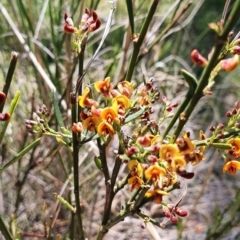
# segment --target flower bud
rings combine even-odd
[[[0,105],[4,103],[6,98],[6,96],[4,92],[0,92]]]
[[[10,114],[6,113],[0,113],[0,121],[6,121],[10,120],[11,117]]]
[[[94,23],[89,26],[89,32],[92,32],[98,29],[101,25],[101,20],[99,19],[97,19]]]
[[[92,14],[93,21],[96,22],[98,18],[98,15],[96,11],[93,11]]]
[[[176,207],[174,212],[179,216],[182,217],[186,217],[188,213],[186,210],[181,210],[180,208]]]
[[[85,10],[85,12],[82,17],[81,22],[84,23],[90,18],[90,11],[87,7]]]
[[[65,13],[64,16],[65,21],[64,28],[64,32],[68,34],[74,33],[74,32],[78,30],[74,27],[74,25],[72,19],[73,18],[68,17],[67,13]]]
[[[233,70],[238,66],[239,62],[239,57],[236,53],[232,58],[224,59],[220,61],[220,65],[222,70],[229,72]]]
[[[147,135],[143,136],[141,136],[137,138],[137,141],[143,146],[147,147],[151,145],[151,138]]]
[[[224,135],[221,131],[218,135],[217,133],[217,138],[222,139],[224,138]]]
[[[199,50],[194,49],[191,53],[191,58],[193,62],[197,65],[202,66],[200,67],[205,67],[208,63],[207,59],[202,56],[198,51]]]
[[[167,96],[162,95],[161,97],[161,101],[166,105],[170,104],[169,103],[166,97]]]
[[[148,161],[152,163],[156,163],[158,161],[158,157],[154,155],[148,155],[147,158]]]
[[[235,46],[229,51],[233,54],[235,54],[240,55],[240,46]]]
[[[172,214],[171,215],[170,211],[164,211],[164,216],[168,218],[170,218]]]
[[[81,122],[77,122],[79,123],[73,123],[72,130],[73,132],[78,133],[82,132],[83,130],[83,126]]]
[[[216,127],[215,126],[211,126],[210,129],[210,131],[215,131]]]
[[[64,14],[65,23],[69,25],[70,26],[74,26],[72,18],[68,17],[67,13]]]
[[[134,154],[135,154],[139,152],[139,149],[135,146],[130,146],[130,147],[128,150],[127,148],[126,155],[130,157],[131,156]]]
[[[240,107],[240,101],[236,101],[234,104],[234,108],[239,109]]]
[[[177,223],[178,221],[178,219],[173,215],[172,214],[170,219],[172,223]]]
[[[171,104],[172,109],[173,108],[176,108],[178,105],[177,101],[176,103]]]
[[[76,32],[77,29],[73,26],[71,26],[66,23],[64,25],[64,32],[68,34],[72,34],[72,33]]]
[[[223,129],[224,128],[224,124],[223,123],[219,123],[221,124],[218,124],[217,129]]]
[[[166,107],[166,111],[171,112],[172,111],[172,107],[171,106],[167,106],[169,107]]]
[[[146,229],[146,224],[144,223],[142,223],[141,226],[142,229]]]
[[[226,115],[226,117],[230,118],[232,116],[232,112],[231,111],[227,111],[225,115]]]

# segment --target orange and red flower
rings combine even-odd
[[[108,136],[107,135],[113,136],[115,132],[113,126],[106,121],[102,121],[98,126],[97,129],[98,135]]]
[[[88,130],[92,132],[94,132],[97,128],[101,121],[101,119],[97,117],[90,117],[86,118],[83,122],[83,128]]]
[[[132,95],[134,88],[132,84],[130,82],[126,81],[121,81],[123,82],[119,82],[117,86],[118,89],[121,94],[127,96],[125,97],[130,98]]]
[[[116,96],[112,101],[112,105],[114,109],[117,109],[118,114],[122,116],[124,116],[124,115],[126,111],[130,106],[130,102],[128,98],[124,95],[118,95],[120,96]]]
[[[221,60],[220,63],[221,69],[226,71],[229,72],[233,70],[238,66],[239,62],[239,57],[236,53],[233,57],[226,59]]]
[[[232,175],[234,175],[235,174],[237,169],[240,169],[240,162],[235,160],[231,160],[229,161],[224,165],[223,169],[223,173],[225,173],[227,171]]]
[[[141,164],[142,163],[140,163],[136,160],[130,160],[127,165],[130,172],[131,176],[135,176],[142,177],[143,172],[143,168]]]
[[[176,144],[165,144],[160,147],[160,159],[162,160],[166,160],[171,159],[175,157],[179,156],[180,153],[178,148]]]
[[[131,187],[130,191],[133,191],[133,189],[139,189],[140,186],[144,183],[142,179],[140,177],[136,176],[132,176],[132,177],[128,179],[128,184],[132,186]]]
[[[198,51],[199,50],[195,49],[191,52],[191,58],[193,62],[197,65],[202,66],[200,67],[205,67],[208,63],[207,59],[202,56]]]
[[[240,138],[233,138],[231,139],[227,142],[227,143],[233,146],[232,147],[232,148],[228,150],[226,150],[227,153],[235,158],[236,158],[240,157]]]
[[[162,201],[162,197],[166,195],[168,195],[168,193],[158,188],[155,188],[155,189],[147,191],[145,195],[145,197],[150,198],[148,197],[152,197],[154,198],[154,202],[157,204],[160,204]]]
[[[78,97],[78,102],[80,106],[84,108],[85,107],[92,107],[94,104],[95,106],[99,104],[94,100],[89,98],[90,92],[90,90],[87,86],[84,90],[84,91],[83,95]]]
[[[113,88],[112,84],[110,82],[110,77],[105,78],[104,80],[98,81],[94,83],[94,88],[95,86],[96,91],[101,93],[106,97],[111,97],[111,91]]]
[[[177,145],[179,149],[181,155],[189,154],[190,153],[194,151],[195,147],[195,146],[191,141],[189,138],[187,133],[183,133],[183,136],[177,139],[176,142]]]
[[[107,107],[105,108],[101,111],[100,116],[102,120],[108,122],[110,124],[111,124],[115,121],[113,120],[116,120],[118,116],[114,108],[112,107]]]
[[[79,123],[73,123],[72,130],[73,132],[78,133],[82,132],[83,130],[83,126],[81,122],[77,122]]]
[[[153,164],[155,165],[151,165],[145,172],[145,177],[147,180],[150,179],[153,181],[151,182],[155,182],[159,179],[160,175],[166,175],[166,170],[158,165],[159,164]]]

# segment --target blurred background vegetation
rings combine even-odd
[[[63,33],[64,15],[66,11],[76,23],[80,21],[83,10],[87,7],[97,11],[102,23],[101,29],[89,36],[86,48],[84,65],[88,62],[98,45],[105,27],[111,4],[104,0],[34,0],[15,1],[11,0],[0,0],[0,89],[4,85],[12,50],[19,53],[17,66],[5,108],[6,112],[16,91],[20,90],[21,98],[0,149],[0,165],[4,164],[36,138],[25,130],[25,119],[29,119],[42,103],[52,110],[51,87],[54,86],[61,97],[60,103],[66,126],[71,127],[69,111],[70,107],[70,93],[78,77],[78,58],[71,50],[71,36]],[[55,139],[44,137],[41,144],[6,171],[0,175],[0,212],[7,222],[13,221],[24,239],[38,239],[38,238],[23,236],[30,232],[44,235],[45,228],[51,226],[52,239],[56,239],[57,233],[67,239],[71,214],[55,200],[54,193],[62,192],[65,199],[72,199],[72,169],[71,154],[63,147],[58,144]],[[180,75],[180,69],[185,69],[199,76],[202,70],[190,61],[190,52],[196,48],[207,57],[215,40],[214,34],[209,29],[207,24],[221,19],[225,0],[193,0],[191,5],[164,36],[160,38],[162,33],[176,16],[188,5],[188,1],[161,1],[152,22],[142,48],[142,57],[137,66],[133,78],[135,82],[139,83],[152,77],[156,85],[167,98],[180,103],[187,90],[187,86]],[[206,160],[193,169],[196,176],[188,182],[188,192],[181,206],[189,211],[189,216],[177,225],[167,224],[166,229],[156,229],[162,239],[240,239],[240,202],[239,185],[240,175],[230,176],[221,174],[223,163],[217,152],[208,152]],[[131,54],[132,45],[126,1],[118,0],[112,28],[97,58],[92,65],[84,80],[84,85],[109,76],[116,83],[125,77],[127,64]],[[203,98],[195,110],[184,130],[191,132],[192,137],[197,136],[200,129],[209,134],[209,126],[228,121],[224,114],[239,98],[239,68],[232,73],[219,75],[213,95]],[[95,168],[93,157],[98,150],[94,143],[89,143],[81,153],[81,168],[80,185],[84,186],[81,191],[84,209],[84,218],[88,235],[93,238],[98,230],[104,203],[104,183],[101,175]],[[147,229],[141,229],[141,220],[136,218],[128,218],[108,232],[106,239],[152,239]],[[150,1],[140,0],[133,0],[135,19],[134,24],[136,35],[140,30],[148,10]],[[145,211],[158,220],[162,220],[162,214],[157,205],[148,205]],[[119,211],[122,202],[129,193],[127,189],[118,198],[112,211]],[[176,191],[169,199],[176,202],[182,191]],[[50,125],[57,130],[57,124],[53,114]],[[239,22],[233,30],[235,34],[240,30]],[[3,11],[8,13],[12,21],[12,26]],[[31,52],[37,60],[38,66],[32,61]],[[39,66],[45,72],[46,76],[39,72]],[[20,34],[24,41],[20,41],[16,33]]]

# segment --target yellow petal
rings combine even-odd
[[[179,155],[179,150],[177,146],[178,145],[172,144],[165,144],[161,146],[160,149],[160,159],[165,160],[169,158],[171,158],[175,157]]]
[[[136,160],[130,160],[128,163],[128,167],[130,171],[130,173],[132,176],[136,176],[141,177],[143,172],[143,168],[141,164],[142,163],[140,163]]]

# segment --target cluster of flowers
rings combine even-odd
[[[171,143],[161,138],[159,131],[159,123],[151,118],[153,111],[153,103],[158,100],[164,107],[164,112],[170,113],[165,117],[172,116],[171,112],[178,104],[171,104],[164,96],[160,97],[159,91],[154,87],[152,81],[147,82],[136,91],[133,85],[127,81],[119,82],[115,90],[108,76],[105,80],[94,82],[94,88],[86,87],[82,95],[78,97],[78,102],[82,109],[80,116],[81,121],[73,124],[72,129],[75,133],[84,132],[84,136],[88,133],[97,134],[104,141],[109,138],[111,139],[115,134],[123,138],[124,145],[122,146],[124,153],[120,157],[127,164],[129,171],[128,183],[130,186],[130,190],[138,189],[143,187],[148,189],[144,197],[159,204],[162,203],[162,197],[175,188],[179,188],[178,175],[188,179],[192,178],[194,174],[186,171],[185,167],[189,163],[195,165],[204,159],[203,152],[206,147],[198,147],[190,140],[188,132],[177,139],[175,143]],[[122,126],[127,124],[133,127],[131,136],[122,135]],[[171,208],[171,219],[174,223],[176,219],[173,210],[180,216],[186,216],[186,213],[182,214],[182,210]],[[103,97],[98,101],[92,97],[96,95],[96,91]],[[205,136],[201,131],[200,136],[200,140],[205,139]],[[167,206],[164,205],[166,210]]]
[[[38,111],[33,113],[33,120],[27,119],[25,121],[25,125],[27,129],[30,133],[40,133],[40,134],[48,132],[50,128],[49,128],[48,124],[50,113],[46,106],[44,105],[43,105],[37,110]]]
[[[108,143],[117,134],[123,154],[118,155],[127,166],[129,171],[127,182],[130,187],[130,191],[142,189],[146,189],[145,200],[154,202],[162,205],[164,215],[174,223],[177,222],[177,216],[184,217],[187,215],[187,211],[179,209],[177,205],[166,204],[163,200],[163,196],[167,195],[173,190],[180,187],[179,176],[190,180],[195,174],[186,170],[187,163],[194,166],[205,159],[204,154],[205,148],[216,140],[220,140],[227,148],[223,153],[225,164],[223,168],[223,172],[229,171],[230,174],[236,174],[236,169],[240,169],[240,163],[238,159],[240,156],[240,138],[234,138],[224,135],[229,129],[238,128],[237,124],[240,117],[240,104],[236,103],[233,109],[226,114],[229,118],[229,122],[227,126],[220,124],[217,128],[212,127],[213,136],[208,139],[201,130],[199,136],[199,140],[191,141],[189,133],[184,132],[181,137],[176,139],[170,136],[163,138],[160,132],[160,125],[165,119],[173,116],[172,110],[179,105],[176,103],[171,103],[165,96],[161,96],[159,91],[154,85],[151,79],[136,90],[134,84],[127,81],[119,82],[115,89],[109,77],[103,80],[95,82],[92,86],[85,87],[82,95],[78,97],[78,103],[81,108],[78,122],[72,124],[72,131],[82,135],[81,140],[83,142],[90,141],[93,136],[99,137],[103,143]],[[78,29],[74,26],[72,20],[65,13],[65,23],[64,28],[65,32],[75,34],[75,44],[73,50],[79,52],[81,47],[82,42],[89,32],[95,31],[101,24],[96,12],[91,13],[87,8]],[[240,49],[238,45],[239,40],[237,40],[226,45],[226,53],[231,53],[235,55],[228,59],[220,58],[213,75],[220,70],[231,71],[238,65]],[[33,132],[40,132],[44,133],[48,127],[45,121],[49,114],[44,105],[35,117],[35,121],[31,120],[27,120],[26,125],[29,130]],[[208,62],[197,50],[192,50],[191,57],[193,62],[203,67],[207,66]],[[162,117],[158,121],[153,118],[154,106],[155,101],[163,107]],[[123,125],[128,125],[131,130],[131,135],[123,134]],[[85,137],[90,135],[90,139]],[[199,142],[204,142],[204,144],[199,144]]]
[[[65,21],[64,28],[64,32],[68,34],[74,34],[74,38],[72,41],[72,50],[75,52],[80,53],[82,44],[86,39],[89,33],[92,32],[96,31],[101,25],[101,21],[98,17],[97,11],[93,11],[92,14],[88,8],[86,8],[85,11],[84,15],[82,17],[81,22],[78,28],[74,26],[73,20],[65,12],[64,17]]]
[[[176,215],[183,217],[187,215],[186,211],[171,206],[162,201],[163,196],[168,195],[170,191],[179,187],[179,176],[190,180],[195,174],[187,171],[186,168],[188,162],[194,166],[204,159],[204,153],[207,143],[211,143],[211,139],[223,139],[223,143],[230,147],[224,151],[226,163],[223,168],[223,172],[229,171],[233,175],[240,167],[240,163],[235,159],[240,157],[240,138],[226,138],[223,134],[226,128],[218,126],[217,130],[213,127],[214,137],[207,139],[204,133],[200,131],[199,136],[199,140],[192,141],[188,133],[184,132],[175,142],[172,138],[162,139],[159,129],[160,122],[152,119],[153,105],[156,101],[164,106],[164,113],[168,113],[165,118],[173,116],[171,112],[177,105],[176,103],[171,104],[164,95],[160,97],[160,93],[153,85],[151,80],[138,89],[134,89],[134,85],[127,81],[119,82],[115,90],[108,76],[105,80],[94,82],[94,87],[86,87],[82,95],[78,97],[78,102],[82,109],[80,115],[80,121],[73,124],[72,129],[75,133],[96,134],[105,142],[116,134],[119,138],[123,138],[124,145],[122,147],[125,153],[119,156],[127,165],[129,170],[128,181],[131,190],[143,188],[147,188],[145,198],[153,201],[158,204],[162,204],[164,214],[173,222],[177,222]],[[230,124],[228,128],[237,123],[240,113],[239,104],[235,103],[235,108],[227,113]],[[131,136],[127,136],[122,133],[122,126],[127,124],[132,128],[132,132]],[[197,143],[205,141],[204,146]]]
[[[240,39],[234,39],[231,43],[231,37],[233,37],[233,32],[231,32],[228,37],[228,41],[226,43],[225,48],[222,52],[222,54],[219,59],[219,62],[215,70],[216,71],[224,70],[225,71],[229,72],[233,70],[237,67],[239,63],[240,47]],[[208,63],[208,61],[211,58],[213,50],[208,54],[208,60],[200,54],[197,49],[194,49],[191,53],[191,58],[194,63],[202,67],[206,67]],[[229,58],[225,58],[227,54],[229,54],[233,55],[233,56]]]
[[[240,169],[240,164],[239,160],[240,156],[240,138],[238,137],[240,130],[240,122],[239,124],[240,116],[240,102],[238,101],[236,102],[235,102],[234,106],[231,110],[227,111],[226,115],[228,118],[228,122],[225,126],[223,123],[219,123],[217,127],[213,126],[209,129],[212,131],[212,135],[223,141],[226,141],[226,144],[230,146],[230,148],[225,150],[222,155],[225,163],[223,170],[224,173],[228,171],[231,175],[235,174],[237,169]],[[225,133],[227,134],[232,131],[236,132],[231,137],[227,138],[226,137]],[[227,139],[227,141],[225,140],[223,139]]]
[[[109,104],[106,108],[99,108],[99,105],[97,101],[91,98],[92,92],[90,88],[86,87],[82,96],[79,96],[78,100],[79,104],[83,109],[80,115],[82,122],[74,123],[72,127],[72,130],[77,133],[87,130],[91,132],[97,132],[99,136],[108,136],[112,137],[115,133],[115,128],[124,122],[124,116],[127,110],[130,106],[130,98],[132,94],[133,90],[133,86],[129,82],[125,81],[118,83],[118,90],[114,89],[112,84],[110,83],[110,79],[109,77],[101,81],[95,82],[94,85],[95,90],[103,95],[105,99]]]

